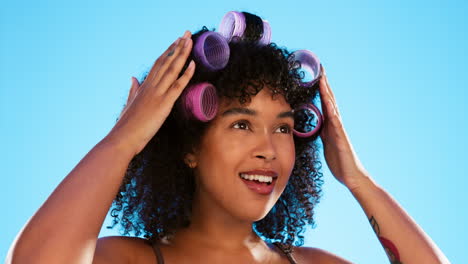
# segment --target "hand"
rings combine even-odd
[[[354,150],[342,123],[341,117],[338,109],[334,95],[330,88],[324,68],[322,66],[322,72],[323,74],[320,80],[320,93],[322,109],[324,120],[323,127],[320,136],[323,143],[325,159],[330,170],[336,179],[347,187],[348,189],[353,190],[370,177],[368,173],[359,160]]]
[[[195,69],[195,63],[191,61],[185,72],[177,79],[192,49],[191,33],[187,31],[182,38],[177,40],[156,60],[145,81],[140,85],[136,79],[132,77],[132,84],[126,106],[123,110],[116,124],[107,137],[111,140],[122,144],[136,155],[141,151],[156,133],[162,125],[169,114],[175,102],[182,92],[192,77]]]
[[[126,104],[124,108],[120,114],[118,119],[117,120],[121,119],[122,115],[126,112],[128,108],[132,103],[140,89],[140,84],[138,80],[134,77],[132,75],[131,80],[131,87],[129,91],[129,96],[128,96]]]

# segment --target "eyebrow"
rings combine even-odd
[[[244,115],[257,116],[257,111],[247,108],[231,108],[222,113],[222,117],[224,117],[234,115],[242,114]],[[285,111],[287,112],[282,112],[277,115],[278,120],[279,119],[284,118],[290,118],[294,120],[294,115],[293,111]]]

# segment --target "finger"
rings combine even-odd
[[[128,104],[131,100],[132,96],[133,98],[134,88],[135,90],[134,82],[133,78],[134,78],[132,75],[131,80],[131,85],[127,99],[126,105],[127,104],[128,106]]]
[[[334,110],[335,110],[337,115],[340,116],[340,114],[337,102],[331,89],[327,79],[325,79],[326,83],[327,92],[328,92],[330,99],[331,97],[331,102],[333,106]]]
[[[327,79],[325,70],[322,65],[322,70],[323,74],[321,79],[320,80],[320,88],[321,100],[325,101],[326,102],[330,99],[336,112],[339,117],[340,115],[340,113],[338,109],[337,103],[335,99],[334,95],[328,83],[328,79]]]
[[[327,89],[326,86],[327,85],[325,79],[322,77],[319,82],[319,86],[320,94],[319,92],[321,104],[324,114],[327,115],[328,111],[327,112],[327,107],[328,107],[326,102],[330,100],[331,98],[330,94],[329,94]]]
[[[341,119],[336,103],[334,99],[330,93],[330,90],[324,74],[320,81],[319,85],[322,110],[323,112],[325,125],[325,129],[322,130],[321,135],[322,138],[326,136],[327,130],[326,128],[330,123],[332,127],[338,128],[342,127]]]
[[[342,124],[341,119],[337,113],[333,106],[333,104],[330,99],[329,101],[324,102],[327,106],[327,119],[325,119],[325,128],[322,130],[321,135],[322,137],[327,136],[339,135],[342,128]]]
[[[165,52],[158,57],[158,58],[153,64],[152,68],[151,68],[145,81],[148,80],[148,82],[154,79],[155,76],[159,70],[161,66],[165,61],[169,54],[173,53],[174,49],[175,50],[181,39],[182,38],[179,38],[171,44]]]
[[[319,80],[319,88],[321,98],[323,96],[324,98],[327,94],[327,90],[325,86],[327,85],[327,84],[325,80],[325,70],[322,65],[320,65],[322,74]]]
[[[193,75],[195,71],[195,62],[192,60],[189,64],[187,68],[181,77],[172,84],[168,92],[175,96],[174,101],[179,97],[182,92],[189,82]]]
[[[322,66],[323,77],[325,81],[327,90],[334,102],[335,101],[336,103],[335,97],[332,90],[331,89],[330,85],[329,84],[326,72],[324,67],[322,65],[321,68]]]
[[[139,90],[140,85],[138,81],[135,77],[132,77],[131,79],[132,83],[127,102],[128,105],[134,99]]]
[[[179,75],[182,69],[186,62],[192,48],[192,44],[193,44],[191,39],[187,39],[184,43],[185,43],[183,49],[174,59],[170,65],[167,65],[167,67],[165,71],[161,71],[162,77],[161,75],[161,79],[158,84],[162,86],[163,87],[167,87],[169,88],[175,81]]]
[[[321,100],[326,100],[330,98],[330,96],[327,90],[326,86],[326,82],[324,78],[322,77],[319,81],[319,93]]]
[[[185,57],[184,64],[191,50],[191,45],[192,41],[190,37],[191,35],[190,31],[186,31],[184,35],[176,46],[174,50],[170,52],[165,56],[164,61],[161,65],[152,81],[153,85],[159,84],[160,80],[167,76],[169,68],[171,73],[176,72],[179,74],[181,70],[183,65],[176,69],[173,63],[175,61],[181,61],[177,59],[182,55]],[[176,77],[174,77],[171,83],[175,80]],[[163,87],[169,87],[169,85]]]

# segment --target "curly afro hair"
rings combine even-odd
[[[122,236],[132,234],[142,236],[152,242],[158,241],[175,233],[178,229],[189,225],[193,198],[195,189],[194,171],[184,163],[184,157],[199,144],[205,129],[210,124],[184,118],[178,107],[174,107],[160,129],[140,153],[132,159],[118,193],[113,202],[110,213],[113,218],[111,228],[120,223]],[[302,87],[299,81],[305,76],[299,71],[300,63],[294,59],[294,55],[272,43],[263,47],[250,39],[229,42],[231,54],[228,64],[223,70],[211,74],[198,67],[190,84],[206,81],[212,83],[216,88],[219,98],[238,100],[241,105],[250,102],[251,98],[264,88],[270,89],[273,97],[279,94],[283,96],[293,109],[301,104],[314,102],[318,95],[318,83],[312,87]],[[255,232],[269,243],[279,242],[287,246],[301,246],[304,242],[303,233],[307,224],[315,227],[314,208],[322,196],[321,187],[323,183],[319,157],[318,132],[314,136],[307,138],[294,138],[296,159],[290,179],[284,191],[274,206],[266,216],[252,225]],[[191,37],[195,40],[209,29],[205,27]],[[300,123],[299,117],[295,117],[295,123]],[[176,105],[181,102],[178,98]]]

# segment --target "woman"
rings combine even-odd
[[[331,253],[315,248],[300,247],[303,242],[301,234],[306,224],[314,224],[313,209],[321,194],[321,177],[317,141],[319,135],[323,142],[326,161],[334,176],[351,191],[364,210],[392,263],[449,263],[444,255],[431,240],[390,196],[375,183],[359,161],[344,130],[332,91],[328,85],[324,68],[310,85],[304,85],[297,56],[277,47],[266,38],[269,25],[258,17],[247,13],[233,13],[244,18],[246,27],[242,34],[228,37],[229,60],[221,66],[206,64],[194,47],[209,33],[205,28],[192,36],[188,31],[170,46],[156,61],[142,84],[133,78],[127,104],[113,129],[83,159],[63,181],[21,231],[10,250],[6,263],[351,263]],[[201,121],[187,102],[189,95],[198,86],[216,91],[214,114]],[[298,115],[301,106],[313,101],[318,95],[322,104],[323,124],[319,116],[315,133],[304,138],[296,129],[308,127]],[[125,234],[133,232],[144,237],[97,237],[111,204],[114,221],[122,226]],[[224,61],[215,56],[214,62]],[[217,52],[219,46],[212,44]]]

